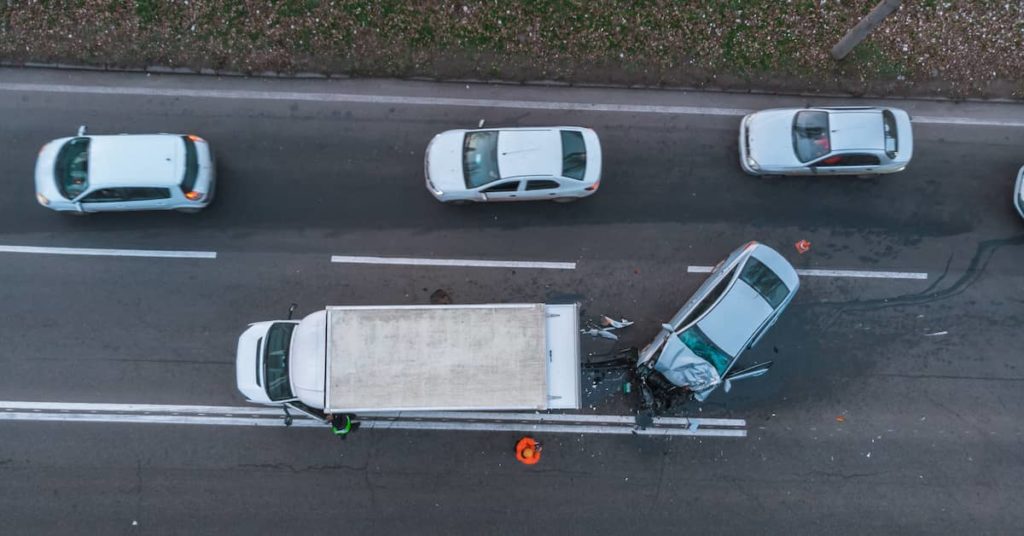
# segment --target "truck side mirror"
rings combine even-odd
[[[85,136],[87,132],[87,128],[86,125],[80,125],[77,132],[77,136],[82,137],[80,136]]]
[[[297,303],[292,303],[289,308],[288,310],[287,319],[290,320],[292,319],[293,315],[294,312],[297,307]]]

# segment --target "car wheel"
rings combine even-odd
[[[189,214],[197,213],[202,209],[198,208],[177,208],[176,211],[180,213],[184,213]]]
[[[74,210],[76,211],[60,211],[61,214],[66,215],[81,217],[86,216],[88,213],[80,211]]]
[[[780,179],[784,176],[783,175],[777,174],[763,174],[759,176],[759,177],[763,179],[770,180]]]
[[[575,202],[579,198],[571,197],[561,197],[559,198],[555,198],[552,200],[556,203],[562,203],[562,204]]]
[[[447,204],[457,206],[464,206],[469,204],[469,201],[465,200],[453,200],[455,201],[451,201],[447,202]]]

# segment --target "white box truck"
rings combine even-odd
[[[579,314],[577,304],[485,304],[473,305],[367,306],[329,306],[300,319],[253,323],[239,338],[236,360],[237,387],[250,402],[292,408],[322,419],[325,414],[392,411],[580,409],[581,404],[579,330]]]

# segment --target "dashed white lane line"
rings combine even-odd
[[[217,253],[210,251],[189,251],[155,250],[117,249],[105,249],[83,248],[22,246],[8,245],[0,245],[0,252],[12,253],[45,254],[89,256],[145,257],[158,258],[178,258],[213,259],[217,258]]]
[[[426,266],[467,267],[509,268],[575,270],[576,262],[511,261],[463,259],[443,259],[421,258],[388,257],[354,256],[331,256],[331,263],[355,264]]]
[[[711,107],[672,105],[656,105],[551,101],[404,96],[309,92],[137,87],[57,84],[17,83],[0,83],[0,91],[10,91],[130,96],[186,97],[199,98],[254,100],[331,102],[463,107],[633,113],[646,113],[672,115],[741,116],[756,111],[752,109],[725,107]],[[912,122],[924,124],[943,124],[977,126],[1024,127],[1024,121],[1018,120],[990,119],[944,116],[915,116]]]
[[[802,269],[796,269],[798,275],[816,277],[858,278],[879,279],[895,279],[928,280],[928,274],[921,272],[870,271],[846,270]],[[711,266],[698,266],[692,265],[688,267],[688,273],[711,273],[715,267]]]
[[[504,431],[624,435],[746,437],[746,421],[742,419],[655,417],[651,426],[639,430],[635,425],[635,417],[620,415],[587,415],[536,413],[461,412],[388,412],[360,414],[361,421],[370,429],[442,430],[463,431]],[[0,401],[0,421],[124,423],[271,427],[284,425],[281,409],[261,407],[197,406],[177,405]],[[321,423],[297,413],[292,425],[305,428],[325,426]]]

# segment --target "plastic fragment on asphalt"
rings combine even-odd
[[[625,328],[634,324],[634,322],[628,320],[623,318],[617,321],[605,315],[602,315],[601,320],[601,325],[612,328],[617,329]]]
[[[940,336],[948,334],[948,331],[940,331],[938,332],[937,332],[925,334],[925,336]]]
[[[581,334],[582,333],[586,335],[597,336],[612,340],[618,340],[618,337],[608,329],[600,329],[592,328],[588,330],[581,330]]]

